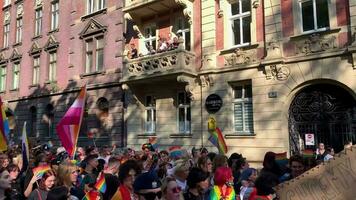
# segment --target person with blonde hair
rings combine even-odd
[[[180,187],[177,185],[176,180],[175,178],[169,176],[165,178],[164,178],[162,182],[161,188],[162,194],[162,200],[184,200],[183,195]]]
[[[64,161],[59,165],[57,173],[58,174],[57,179],[58,186],[63,186],[67,187],[70,192],[71,195],[77,197],[78,199],[82,199],[85,195],[84,191],[78,187],[78,182],[77,182],[79,174],[79,170],[77,166],[70,161]]]
[[[189,161],[184,159],[180,159],[175,162],[175,167],[173,168],[174,172],[174,176],[179,187],[180,187],[184,192],[187,186],[187,179],[189,172]]]

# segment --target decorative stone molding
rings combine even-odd
[[[0,64],[6,63],[7,62],[7,58],[6,60],[4,53],[0,53]]]
[[[19,4],[17,7],[17,12],[16,10],[17,17],[21,17],[23,14],[23,4]]]
[[[42,50],[39,46],[37,42],[34,42],[32,45],[30,50],[29,53],[30,57],[32,55],[39,54]]]
[[[21,53],[20,55],[17,49],[15,48],[12,53],[10,57],[11,62],[12,61],[16,61],[21,59],[22,57]]]
[[[57,41],[53,35],[50,35],[50,36],[46,43],[44,47],[45,51],[48,51],[57,49],[59,45],[59,41],[58,43]]]
[[[4,24],[10,23],[10,11],[6,11],[4,15]]]
[[[194,0],[175,0],[176,3],[184,7],[183,12],[184,16],[188,19],[189,24],[192,24],[192,18],[193,8],[193,4]]]
[[[311,35],[307,39],[301,42],[297,42],[296,47],[297,48],[296,51],[297,54],[303,54],[307,55],[309,54],[318,52],[325,51],[336,48],[336,46],[335,42],[336,38],[335,36],[327,37],[321,36],[320,34],[316,33],[315,33]]]
[[[96,20],[92,18],[90,20],[79,34],[79,35],[81,39],[89,36],[95,34],[99,33],[103,33],[106,32],[107,28],[107,27],[103,25]]]
[[[225,65],[231,66],[235,66],[239,65],[252,63],[256,61],[257,60],[256,53],[256,49],[246,50],[242,50],[241,48],[237,48],[234,53],[230,54],[231,55],[224,56],[226,63],[225,61]]]
[[[265,72],[267,81],[268,80],[281,80],[279,81],[287,80],[290,74],[290,70],[287,66],[283,65],[268,65],[270,66],[265,66]]]
[[[193,91],[195,86],[195,82],[194,78],[189,77],[182,75],[181,76],[177,76],[177,82],[185,83],[186,84],[185,89],[185,91],[188,95],[191,100],[194,100],[195,99]]]
[[[282,56],[280,46],[281,46],[279,41],[275,40],[277,39],[272,39],[271,41],[267,43],[267,48],[266,46],[267,54],[267,55],[265,59],[268,60],[266,59],[271,59],[280,58]]]
[[[35,4],[36,8],[39,7],[41,7],[43,4],[43,0],[36,0]]]
[[[210,73],[209,75],[202,75],[199,77],[200,81],[202,87],[209,87],[214,85],[214,82],[213,77]]]

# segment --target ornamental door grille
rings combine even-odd
[[[290,106],[289,113],[289,125],[290,147],[291,153],[297,153],[304,149],[315,149],[318,143],[323,142],[325,146],[334,148],[335,152],[341,151],[347,141],[356,142],[356,103],[353,97],[348,92],[341,88],[333,85],[321,84],[306,87],[296,95]],[[310,133],[314,134],[315,142],[315,146],[306,146],[305,141],[305,133]]]

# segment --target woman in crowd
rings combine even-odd
[[[240,200],[248,200],[254,188],[256,179],[257,177],[257,170],[253,168],[248,168],[244,170],[243,170],[242,174],[241,172],[240,180],[238,185],[240,186],[239,194]]]
[[[50,170],[45,172],[40,180],[38,185],[39,187],[31,192],[28,198],[28,200],[46,200],[47,198],[48,191],[54,186],[56,178],[55,173],[53,170]]]
[[[20,172],[20,170],[17,165],[13,164],[9,164],[9,165],[7,168],[7,170],[9,173],[11,181],[11,189],[10,196],[12,200],[19,200],[24,199],[24,198],[22,194],[22,188],[18,177]]]
[[[182,192],[180,186],[179,188],[176,182],[176,179],[172,177],[165,177],[167,178],[163,179],[161,187],[162,195],[162,200],[183,200]]]
[[[216,169],[214,176],[214,186],[210,193],[210,200],[234,200],[236,199],[236,195],[233,186],[233,179],[232,170],[228,167],[224,166]]]
[[[261,169],[261,174],[266,173],[266,172],[271,173],[269,174],[275,177],[273,178],[279,179],[284,174],[282,170],[276,161],[276,154],[273,152],[267,152],[264,157],[263,166],[262,171]]]
[[[195,167],[190,170],[187,180],[188,189],[187,190],[184,194],[184,199],[187,200],[204,200],[205,198],[205,194],[209,187],[209,179],[208,174],[199,168],[198,168]]]
[[[189,172],[189,162],[190,161],[181,159],[176,161],[175,164],[176,165],[173,170],[174,170],[174,176],[179,187],[184,191],[186,190],[187,184],[187,179]]]
[[[37,184],[33,184],[39,179],[37,177],[33,176],[33,172],[31,167],[29,170],[27,170],[26,176],[24,182],[24,195],[25,197],[29,197],[30,193],[35,189],[37,188]],[[34,167],[43,166],[48,165],[47,160],[47,156],[43,153],[39,153],[36,157],[34,163]]]
[[[7,154],[0,154],[0,162],[1,166],[0,167],[7,168],[7,166],[8,166],[10,162],[9,158]]]
[[[84,191],[78,187],[78,182],[77,182],[79,174],[79,170],[77,166],[69,161],[65,161],[60,164],[57,172],[58,176],[57,182],[58,186],[66,186],[71,195],[77,197],[78,199],[82,199],[85,195]]]
[[[137,197],[134,192],[133,186],[135,179],[135,178],[139,173],[140,175],[140,168],[138,164],[135,160],[128,160],[120,166],[119,171],[119,177],[120,185],[112,198],[112,200],[130,200],[137,199]]]
[[[2,167],[0,167],[0,200],[11,200],[11,199],[5,192],[10,189],[11,189],[11,180],[9,172],[4,168]]]

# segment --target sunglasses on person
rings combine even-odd
[[[174,193],[180,193],[181,192],[181,188],[177,186],[177,187],[172,188],[171,191]]]
[[[159,200],[160,198],[161,200],[162,194],[162,193],[161,191],[157,192],[156,193],[154,192],[152,192],[139,194],[145,198],[145,200],[155,200],[157,196]]]

